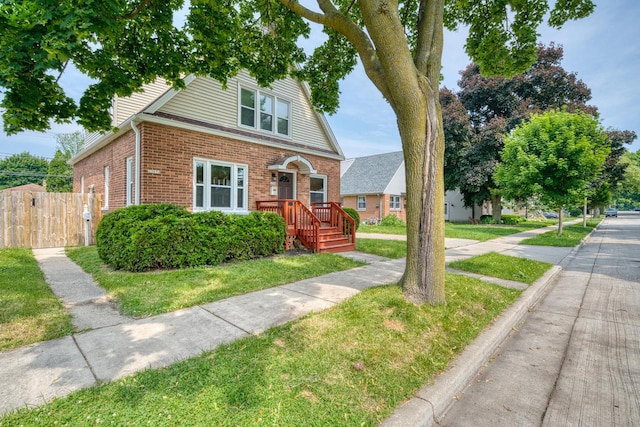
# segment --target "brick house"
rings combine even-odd
[[[257,209],[282,211],[283,200],[292,200],[311,210],[312,202],[339,205],[341,149],[323,115],[316,112],[311,105],[307,86],[290,78],[275,82],[270,89],[260,88],[246,71],[227,81],[227,89],[211,78],[190,76],[185,79],[186,89],[176,91],[161,80],[144,87],[144,91],[125,98],[115,98],[112,107],[113,124],[118,130],[104,134],[91,134],[86,139],[84,149],[71,160],[74,171],[74,192],[92,191],[103,194],[104,212],[135,204],[172,203],[184,206],[193,212],[212,210],[243,214]]]
[[[377,222],[388,215],[394,215],[406,222],[405,198],[406,194],[406,183],[403,151],[393,152],[344,160],[341,164],[341,187],[340,191],[342,206],[357,209],[362,221]],[[460,192],[456,190],[445,192],[445,220],[460,222],[466,221],[470,218],[479,218],[483,209],[477,206],[473,209],[465,207]]]

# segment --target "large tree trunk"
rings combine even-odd
[[[558,220],[559,218],[558,227],[558,231],[557,235],[560,236],[562,235],[563,231],[563,209],[562,205],[559,209],[558,214]]]
[[[492,215],[493,219],[496,224],[500,224],[501,222],[501,212],[502,208],[501,201],[501,196],[496,194],[492,194],[491,197],[492,211]]]
[[[444,219],[444,140],[442,128],[441,114],[436,92],[431,88],[426,88],[425,93],[427,104],[425,114],[427,118],[426,129],[399,120],[399,126],[403,144],[406,174],[407,206],[407,254],[405,271],[401,282],[406,298],[416,303],[428,302],[434,304],[445,303],[444,280],[445,276]]]

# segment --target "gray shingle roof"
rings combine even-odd
[[[402,151],[355,158],[353,163],[344,173],[341,177],[341,195],[374,194],[382,194],[389,184],[394,175],[402,165],[404,159]]]

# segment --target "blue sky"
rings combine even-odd
[[[631,130],[640,135],[640,4],[636,0],[601,0],[591,16],[580,21],[570,22],[559,30],[541,27],[539,40],[546,44],[553,42],[564,47],[564,58],[562,64],[565,70],[575,72],[592,91],[591,104],[598,107],[603,126],[623,130]],[[401,145],[394,115],[391,109],[360,68],[347,77],[341,85],[341,106],[336,114],[327,118],[347,158],[401,150]],[[9,137],[0,132],[0,159],[15,153],[27,151],[35,155],[51,158],[55,151],[55,134],[69,132],[79,129],[76,125],[53,125],[51,130],[45,133],[27,132]],[[456,91],[459,72],[467,66],[470,61],[463,49],[467,31],[461,30],[454,33],[446,32],[443,59],[444,86]],[[73,71],[65,74],[61,80],[69,95],[77,99],[89,80]],[[640,150],[640,141],[636,140],[632,146],[627,147],[632,151]]]

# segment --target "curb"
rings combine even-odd
[[[415,397],[406,402],[380,425],[384,427],[399,427],[414,426],[429,427],[437,425],[437,421],[443,417],[458,395],[462,393],[495,351],[547,290],[562,269],[557,265],[552,267],[539,279],[526,290],[521,295],[508,309],[504,311],[490,327],[486,329],[455,358],[446,372],[434,379],[433,384],[425,386],[417,392]]]

